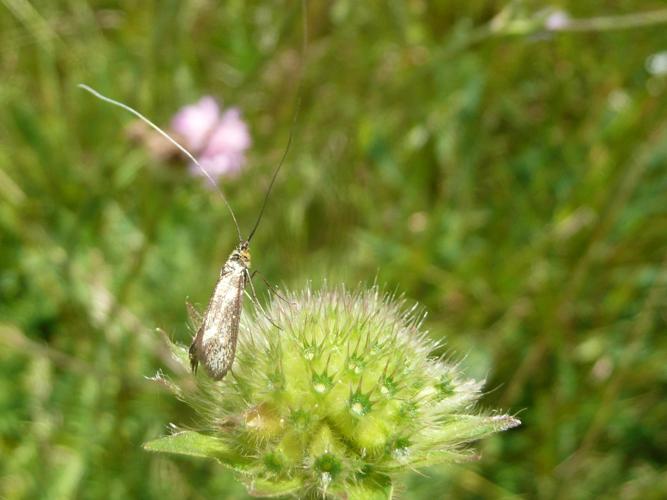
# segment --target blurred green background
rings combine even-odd
[[[180,107],[208,93],[241,109],[254,138],[247,165],[239,177],[221,181],[245,231],[253,224],[272,170],[285,149],[301,72],[301,105],[291,151],[253,245],[254,264],[273,282],[297,289],[325,283],[380,284],[421,303],[429,311],[428,328],[471,376],[489,379],[483,405],[517,413],[524,425],[480,444],[481,461],[406,476],[401,498],[667,498],[667,53],[664,1],[562,1],[557,6],[579,19],[653,11],[645,25],[622,30],[622,18],[555,33],[543,30],[547,4],[536,2],[450,1],[308,2],[308,48],[304,60],[299,2],[2,0],[0,16],[0,498],[247,498],[230,473],[210,462],[147,454],[140,444],[165,432],[168,422],[192,423],[192,412],[145,379],[171,362],[155,328],[186,344],[190,339],[184,300],[205,304],[236,236],[220,197],[186,172],[184,160],[171,165],[157,160],[125,134],[132,117],[77,89],[80,81],[135,107],[164,125]]]

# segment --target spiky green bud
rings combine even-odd
[[[156,377],[196,410],[201,419],[201,429],[180,431],[146,444],[148,450],[212,457],[236,471],[251,493],[258,495],[290,494],[354,498],[390,498],[396,474],[419,467],[474,458],[466,444],[520,423],[509,415],[481,415],[473,410],[482,383],[463,378],[457,366],[428,356],[437,345],[420,328],[420,319],[413,310],[375,290],[353,294],[340,289],[289,295],[287,300],[275,299],[266,313],[243,321],[234,369],[222,382],[213,382],[200,372],[194,385],[186,371],[189,364],[186,347],[172,344],[173,352],[183,368],[183,377],[177,381]]]

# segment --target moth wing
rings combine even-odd
[[[221,274],[202,321],[190,348],[190,359],[192,369],[195,373],[199,362],[204,363],[209,374],[215,379],[221,379],[230,367],[234,357],[240,319],[243,293],[246,281],[244,270],[232,269]]]
[[[189,318],[194,324],[197,330],[201,324],[203,320],[203,314],[195,305],[190,302],[186,300],[186,305],[188,313]]]

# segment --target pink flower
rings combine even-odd
[[[176,133],[180,135],[187,144],[187,148],[198,152],[203,148],[210,132],[217,122],[220,114],[219,106],[213,97],[209,96],[203,96],[197,103],[184,107],[173,117],[171,127]]]
[[[191,151],[197,158],[202,167],[213,177],[235,174],[241,170],[246,161],[245,152],[251,145],[251,139],[247,125],[242,119],[240,111],[236,108],[230,108],[221,115],[219,106],[215,99],[209,96],[204,96],[196,103],[182,108],[172,119],[172,130],[178,134],[183,139],[185,147]],[[195,175],[204,175],[196,165],[192,164],[189,170]]]
[[[249,148],[251,141],[249,133],[246,125],[241,118],[240,111],[236,108],[231,108],[224,113],[210,136],[209,141],[204,151],[204,155],[215,154],[226,151],[244,151]]]

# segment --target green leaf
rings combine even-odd
[[[147,379],[150,380],[160,385],[168,390],[173,394],[179,398],[184,400],[184,395],[182,390],[180,386],[167,377],[159,370],[158,373],[154,376]]]
[[[177,361],[183,369],[188,373],[190,369],[189,348],[179,343],[171,341],[168,336],[164,333],[162,333],[163,339],[166,344],[169,348],[171,352],[173,359]]]
[[[155,452],[169,453],[215,459],[221,463],[239,472],[248,473],[248,460],[238,455],[230,446],[220,439],[193,431],[183,431],[172,435],[159,438],[148,442],[143,445],[144,450]]]
[[[444,421],[442,427],[427,438],[426,441],[433,444],[454,444],[470,442],[484,438],[494,433],[499,432],[518,426],[521,422],[517,419],[508,415],[485,416],[463,415],[448,417],[448,421]]]
[[[217,438],[192,431],[183,431],[178,433],[156,439],[148,442],[143,445],[144,449],[149,451],[180,454],[200,457],[215,458],[231,453],[229,446],[221,440]]]
[[[253,496],[264,497],[271,497],[294,494],[303,488],[303,484],[301,480],[295,477],[294,479],[273,481],[262,479],[255,480],[248,485],[249,494]]]

